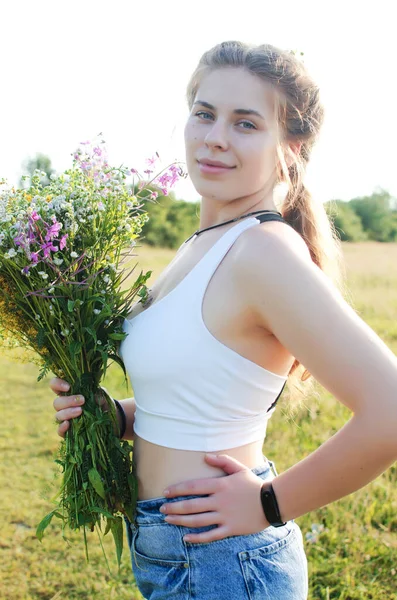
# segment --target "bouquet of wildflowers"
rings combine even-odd
[[[86,556],[88,561],[86,529],[97,530],[101,541],[102,527],[105,523],[104,535],[111,531],[114,538],[119,566],[122,552],[123,530],[123,515],[133,521],[137,494],[137,482],[133,471],[132,446],[116,437],[117,419],[113,403],[100,383],[111,360],[122,368],[126,380],[126,370],[117,349],[127,334],[122,331],[122,323],[129,313],[136,294],[145,300],[147,296],[146,282],[152,273],[140,274],[129,290],[122,290],[121,285],[132,272],[120,267],[125,259],[129,258],[148,215],[143,209],[140,195],[152,183],[165,194],[183,172],[174,164],[146,183],[135,169],[109,167],[103,140],[96,144],[83,142],[73,155],[73,167],[58,176],[52,176],[50,184],[44,188],[40,183],[42,173],[36,170],[27,189],[9,189],[5,180],[0,180],[0,340],[9,347],[26,347],[34,352],[34,362],[40,366],[39,382],[49,371],[71,383],[70,395],[82,393],[86,400],[80,417],[72,420],[65,439],[61,441],[58,462],[62,469],[62,485],[56,497],[56,507],[39,523],[36,533],[39,539],[54,516],[62,520],[62,534],[66,526],[73,530],[83,528]],[[131,174],[139,178],[139,185],[128,186],[124,180]],[[152,175],[155,159],[150,159],[146,175]],[[150,199],[158,194],[152,191]]]

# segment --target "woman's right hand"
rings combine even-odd
[[[85,400],[81,395],[77,394],[76,395],[64,396],[57,395],[53,402],[54,409],[57,411],[56,416],[56,420],[60,422],[58,429],[58,435],[64,438],[70,424],[69,420],[80,416],[82,412],[82,406]],[[71,385],[65,380],[55,377],[49,383],[50,387],[55,393],[59,394],[62,392],[67,392]]]

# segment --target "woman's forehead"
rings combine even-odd
[[[212,70],[204,74],[198,86],[194,101],[203,101],[212,104],[216,110],[254,109],[263,114],[267,118],[273,114],[275,90],[271,83],[264,80],[243,68],[229,67]]]

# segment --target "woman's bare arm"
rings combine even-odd
[[[359,316],[320,269],[313,263],[307,250],[293,239],[295,232],[281,223],[268,223],[249,231],[240,248],[237,270],[240,283],[249,302],[261,317],[263,324],[305,367],[317,380],[353,413],[352,418],[333,436],[314,452],[275,478],[272,482],[283,520],[293,519],[341,498],[365,486],[390,467],[397,459],[397,358],[381,339]]]

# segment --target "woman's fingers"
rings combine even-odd
[[[49,383],[50,387],[53,391],[57,393],[64,392],[68,391],[70,388],[70,384],[66,381],[62,379],[56,377],[52,379],[51,379]]]
[[[187,527],[199,527],[218,524],[219,522],[219,513],[215,512],[209,512],[197,514],[185,515],[168,515],[165,517],[165,521],[172,524],[179,525]]]
[[[69,421],[64,421],[59,425],[58,430],[58,435],[64,438],[67,430],[68,430],[69,426]]]
[[[75,407],[68,408],[60,410],[56,413],[55,418],[56,420],[60,422],[74,418],[80,416],[82,412],[82,408],[80,407],[75,406]]]
[[[84,404],[85,400],[83,396],[79,394],[71,396],[58,396],[54,399],[53,404],[55,411],[61,411],[64,409],[69,408],[78,407]]]

